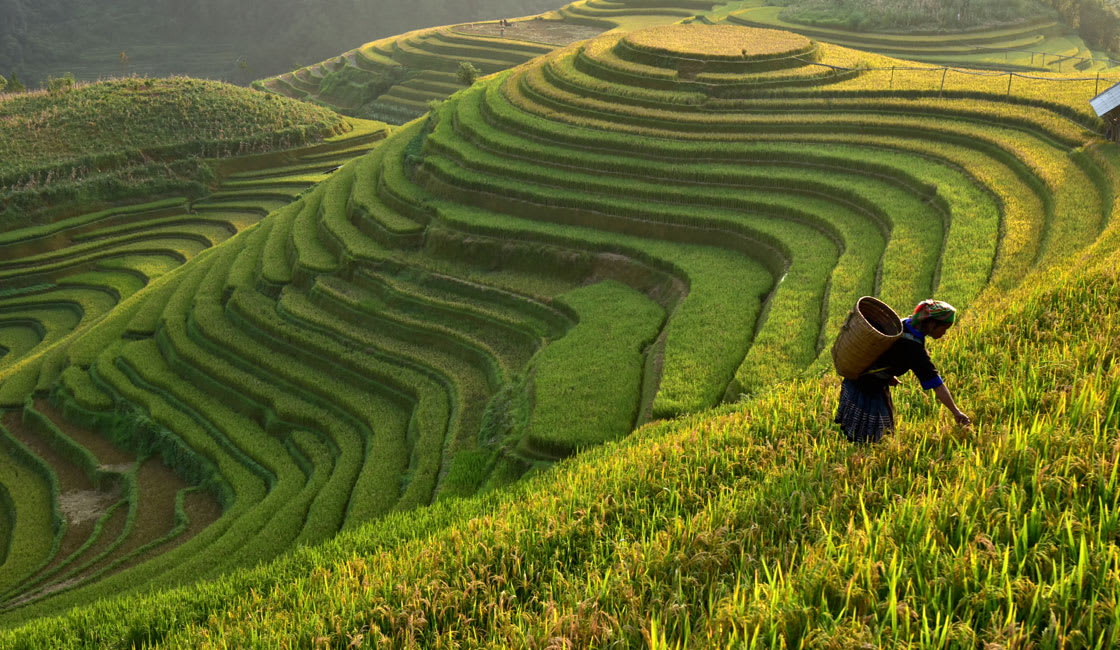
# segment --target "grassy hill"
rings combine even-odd
[[[5,145],[0,162],[0,230],[44,221],[44,214],[69,206],[157,196],[172,193],[200,195],[216,177],[201,159],[226,157],[295,147],[350,130],[344,119],[331,111],[216,82],[185,78],[163,79],[126,79],[79,86],[64,92],[4,96],[0,101],[0,141]]]
[[[443,100],[463,86],[456,75],[460,63],[469,63],[483,74],[495,73],[607,30],[623,32],[650,26],[686,22],[741,25],[794,31],[819,41],[937,65],[1028,72],[1040,71],[1106,73],[1116,66],[1099,44],[1092,49],[1054,11],[1032,0],[1015,4],[977,2],[964,22],[936,22],[947,15],[943,5],[882,2],[873,10],[846,3],[767,3],[762,0],[709,1],[705,0],[578,0],[551,12],[520,18],[501,28],[496,21],[429,28],[377,40],[325,61],[254,82],[256,88],[325,106],[344,114],[402,124],[427,112],[430,102]],[[885,22],[854,26],[844,18],[851,12]]]
[[[17,647],[192,646],[264,647],[281,637],[300,647],[589,645],[835,647],[871,645],[1109,647],[1116,636],[1115,452],[1120,386],[1115,357],[1117,210],[1120,158],[1087,105],[1097,80],[1053,73],[1024,76],[963,74],[745,26],[694,24],[608,32],[494,75],[460,92],[258,223],[199,253],[34,363],[0,369],[2,478],[5,500],[19,516],[6,522],[0,586],[0,642]],[[896,394],[901,426],[882,446],[852,447],[830,425],[837,387],[825,349],[856,298],[873,293],[901,310],[932,294],[964,308],[965,319],[932,353],[977,427],[953,430],[931,399],[910,386]],[[76,533],[56,508],[66,479],[98,465],[81,452],[89,429],[142,457],[159,456],[186,487],[211,498],[222,513],[187,541],[96,579],[34,591],[100,548],[94,531]],[[32,448],[38,435],[67,451],[52,461]],[[16,425],[44,420],[45,433],[30,435]]]

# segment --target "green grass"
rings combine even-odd
[[[1115,315],[1118,280],[1107,258],[1118,240],[1115,231],[1080,268],[1041,275],[1006,301],[996,297],[974,311],[935,351],[980,424],[974,432],[950,428],[927,396],[905,391],[898,401],[903,425],[885,444],[853,448],[830,426],[825,406],[838,388],[833,378],[808,379],[781,386],[752,402],[648,427],[621,442],[605,445],[506,491],[387,519],[275,564],[193,588],[134,600],[108,602],[19,629],[13,647],[63,647],[96,630],[104,642],[151,638],[166,647],[190,647],[204,633],[212,642],[258,648],[263,637],[345,644],[358,633],[384,643],[505,643],[556,632],[557,617],[567,622],[561,633],[574,643],[643,643],[647,634],[669,643],[760,644],[825,642],[878,645],[899,642],[928,647],[1022,638],[1042,643],[1057,637],[1112,640],[1115,582],[1106,578],[1116,562],[1115,476],[1110,467],[1118,414]],[[394,612],[422,612],[427,625],[402,631]],[[392,586],[422,583],[429,586],[423,595]],[[490,584],[476,579],[481,569],[496,579]],[[1008,345],[1026,354],[1006,356]]]
[[[533,449],[562,455],[626,435],[634,426],[642,407],[643,350],[659,335],[665,313],[645,296],[621,284],[605,282],[564,294],[557,298],[581,314],[580,322],[562,338],[545,348],[535,361],[532,376],[534,387],[533,413],[527,427],[527,442]]]
[[[89,292],[112,297],[116,308],[0,372],[0,398],[18,408],[30,393],[53,394],[64,413],[139,452],[158,454],[190,484],[215,494],[226,514],[191,540],[135,565],[68,567],[94,580],[0,617],[4,625],[30,623],[20,643],[64,646],[90,628],[105,643],[254,645],[282,636],[299,646],[396,645],[536,645],[542,638],[575,646],[976,647],[1022,634],[1043,648],[1048,627],[1085,634],[1084,647],[1107,647],[1113,590],[1111,453],[1118,407],[1114,347],[1117,154],[1091,131],[1098,126],[1071,85],[1051,94],[1042,78],[1005,91],[987,77],[948,77],[945,96],[925,70],[890,80],[875,70],[806,84],[750,88],[777,71],[729,68],[682,80],[673,55],[642,60],[658,82],[646,85],[607,38],[489,78],[398,131],[359,161],[344,161],[373,143],[336,141],[284,155],[222,163],[239,181],[212,205],[269,204],[337,159],[342,167],[294,201],[258,220],[252,211],[100,217],[43,236],[80,240],[57,253],[42,238],[0,268],[14,279],[24,268],[79,274],[69,280],[44,273],[0,296],[14,318],[56,292],[76,304]],[[836,390],[825,349],[855,298],[879,294],[901,312],[931,294],[962,307],[962,323],[930,350],[962,406],[979,423],[974,433],[945,427],[933,399],[907,384],[895,393],[900,429],[882,445],[853,450],[830,425]],[[147,233],[200,235],[208,247],[154,279],[127,266],[153,257],[141,247]],[[415,57],[475,55],[479,40],[435,32],[406,35]],[[588,2],[594,12],[664,11],[654,3]],[[824,63],[891,60],[821,45]],[[87,557],[100,555],[126,527],[124,510]],[[127,259],[113,268],[77,268],[102,259]],[[328,76],[308,70],[304,85]]]
[[[6,154],[0,165],[0,194],[7,202],[0,219],[4,229],[28,225],[28,220],[71,201],[93,202],[126,199],[138,196],[188,192],[198,196],[213,179],[213,172],[201,160],[284,148],[315,141],[350,129],[342,118],[326,110],[216,82],[182,78],[163,79],[129,79],[81,85],[68,92],[13,96],[0,103],[0,141],[7,143]]]

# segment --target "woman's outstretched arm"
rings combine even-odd
[[[953,415],[958,423],[962,425],[967,425],[971,422],[970,418],[966,415],[957,407],[949,390],[943,382],[933,390],[939,402],[945,406]]]

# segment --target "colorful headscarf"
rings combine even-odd
[[[951,305],[945,302],[931,299],[927,299],[919,303],[916,307],[911,318],[911,323],[915,328],[919,328],[926,320],[933,320],[951,325],[955,323],[957,313],[955,308]]]

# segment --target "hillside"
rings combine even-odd
[[[460,65],[469,64],[484,75],[515,67],[533,58],[609,30],[620,32],[680,22],[748,26],[792,31],[823,42],[941,66],[1004,71],[1110,73],[1116,64],[1104,50],[1120,48],[1120,42],[1102,33],[1114,30],[1120,40],[1120,16],[1085,14],[1084,32],[1095,24],[1091,47],[1069,26],[1079,24],[1081,14],[1058,13],[1036,1],[971,3],[960,21],[945,22],[947,3],[909,3],[884,0],[870,8],[843,0],[808,0],[792,2],[684,0],[578,0],[549,13],[519,18],[502,27],[494,21],[429,28],[376,40],[322,62],[254,82],[256,88],[329,107],[343,114],[401,124],[427,113],[430,102],[443,100],[463,86],[457,74]],[[867,24],[852,24],[849,14],[868,18]]]
[[[281,636],[299,647],[592,645],[852,647],[856,645],[1108,647],[1116,634],[1115,448],[1120,409],[1115,269],[1120,158],[1087,103],[1104,79],[1055,72],[978,74],[852,50],[791,33],[732,24],[677,24],[692,8],[587,0],[567,10],[617,27],[485,77],[404,126],[309,189],[281,196],[286,180],[322,180],[314,152],[284,166],[239,158],[225,182],[269,203],[270,214],[218,237],[92,323],[0,372],[0,496],[16,515],[1,523],[0,646],[97,647],[152,642],[174,647],[265,647]],[[829,425],[837,389],[826,349],[850,307],[860,295],[878,295],[900,311],[932,294],[964,309],[965,319],[932,353],[978,427],[949,429],[929,397],[908,386],[897,393],[901,429],[879,447],[852,447]],[[104,477],[113,449],[174,471],[177,495],[131,500],[138,466]],[[92,508],[97,522],[79,525],[61,496],[82,479],[121,501]],[[165,538],[131,523],[162,502]],[[440,31],[419,41],[446,51],[474,47]],[[0,323],[0,334],[28,338],[25,316]],[[25,262],[29,268],[60,261],[47,252]],[[405,36],[393,47],[427,60]]]
[[[179,193],[200,196],[214,179],[214,172],[203,163],[202,158],[219,158],[295,147],[350,130],[348,123],[337,114],[314,106],[268,96],[231,85],[186,78],[163,79],[125,79],[78,86],[69,91],[52,93],[42,92],[0,98],[0,142],[4,142],[4,154],[0,159],[0,231],[44,221],[48,213],[66,210],[66,205],[91,204]]]
[[[923,647],[1113,647],[1117,640],[1117,429],[1120,424],[1120,333],[1115,326],[1120,293],[1113,263],[1120,237],[1114,222],[1089,253],[1070,262],[1071,270],[1034,274],[1028,287],[975,305],[962,325],[933,351],[977,420],[975,430],[954,429],[925,396],[907,390],[897,402],[904,425],[883,443],[869,448],[850,446],[828,422],[839,383],[830,377],[785,383],[750,402],[642,428],[623,441],[605,445],[501,492],[391,516],[312,549],[300,549],[280,562],[192,588],[83,608],[63,618],[42,620],[0,636],[12,648],[101,648],[150,643],[165,648],[226,647],[263,648],[282,638],[295,647],[504,647],[557,645],[621,647]]]
[[[437,0],[356,3],[339,0],[230,0],[226,2],[189,2],[118,0],[113,2],[76,0],[0,0],[0,74],[9,77],[14,73],[29,87],[36,88],[49,77],[71,72],[82,82],[133,74],[160,77],[183,74],[244,84],[260,76],[275,74],[326,57],[369,40],[423,27],[473,20],[489,20],[553,9],[560,3],[555,0],[474,0],[448,3]],[[119,59],[123,51],[128,60]]]

